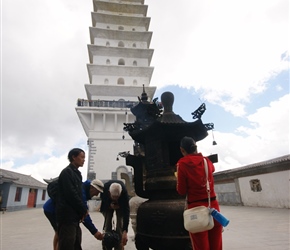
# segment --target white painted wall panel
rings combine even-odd
[[[135,61],[137,62],[137,66],[142,67],[147,67],[149,66],[149,62],[148,59],[144,58],[127,58],[121,57],[103,56],[96,56],[96,54],[93,58],[93,64],[100,65],[118,65],[120,59],[123,59],[125,63],[125,66],[134,66],[133,62]],[[107,59],[111,60],[109,64],[107,64]]]
[[[104,37],[105,38],[94,38],[94,43],[92,44],[102,46],[106,46],[107,42],[109,42],[110,46],[107,47],[118,47],[119,40],[116,40],[108,39]],[[147,43],[148,42],[132,41],[124,41],[123,39],[124,47],[129,48],[134,48],[133,45],[134,43],[136,46],[136,48],[144,48],[142,49],[148,48]]]
[[[290,170],[284,171],[252,176],[247,177],[239,178],[240,190],[243,204],[246,206],[273,207],[282,208],[290,208],[290,188],[289,184],[290,176]],[[251,190],[250,181],[254,179],[259,179],[261,184],[262,190],[259,192],[254,192]]]
[[[118,80],[120,77],[124,79],[124,85],[129,86],[142,86],[143,84],[146,86],[150,85],[149,84],[149,78],[147,77],[139,77],[135,76],[131,77],[127,76],[128,77],[114,76],[105,76],[101,75],[99,76],[93,75],[92,78],[92,84],[99,85],[105,84],[105,79],[108,79],[108,85],[117,85]],[[137,82],[137,84],[134,84],[134,80],[138,81]],[[96,98],[99,99],[101,98]],[[116,100],[116,97],[115,98]]]
[[[105,140],[98,137],[98,139],[90,139],[96,147],[96,151],[92,152],[94,153],[89,156],[93,159],[91,163],[98,179],[107,179],[111,177],[111,173],[116,170],[119,166],[123,166],[127,164],[125,164],[125,159],[121,157],[117,157],[119,158],[118,162],[116,159],[119,152],[128,151],[133,152],[133,140],[122,139],[122,133],[119,133],[119,139],[108,139],[107,135]],[[113,133],[108,133],[111,135]]]

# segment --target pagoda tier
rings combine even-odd
[[[136,16],[146,16],[148,7],[147,5],[144,5],[132,3],[113,2],[109,2],[94,0],[93,2],[94,8],[94,12],[98,12],[108,14],[112,14],[119,15],[121,14],[129,16],[129,15]]]
[[[124,122],[134,120],[133,115],[128,112],[126,117],[124,114],[125,108],[101,107],[92,111],[92,107],[81,107],[78,113],[80,119],[85,132],[87,136],[92,138],[96,137],[99,139],[116,139],[116,135],[121,140],[123,132],[122,130]]]
[[[145,49],[129,48],[125,48],[107,47],[95,45],[88,45],[89,57],[91,65],[92,64],[98,64],[105,65],[107,62],[107,58],[115,58],[116,60],[116,65],[118,65],[118,59],[121,58],[126,58],[126,60],[132,59],[131,60],[131,61],[136,60],[138,59],[138,63],[141,59],[142,61],[142,66],[148,66],[150,65],[154,50],[152,49]],[[110,60],[110,65],[112,65],[114,61]],[[96,60],[93,59],[96,58]]]
[[[123,86],[106,86],[102,85],[98,86],[94,85],[86,84],[85,87],[88,99],[90,100],[103,99],[109,99],[108,97],[112,97],[110,99],[112,100],[116,100],[117,102],[118,98],[121,98],[127,100],[136,102],[138,100],[137,97],[141,95],[140,91],[140,87],[138,87],[130,86],[129,89]],[[146,90],[147,95],[151,97],[155,94],[156,87],[147,87]]]
[[[98,28],[90,27],[90,34],[91,44],[101,45],[106,46],[121,47],[121,45],[117,42],[115,45],[111,44],[108,45],[108,40],[123,41],[129,41],[131,45],[130,47],[133,47],[137,42],[142,43],[142,47],[147,48],[149,48],[152,36],[152,32],[148,32],[128,31],[114,30],[106,29],[102,29]]]
[[[115,27],[111,25],[116,25],[116,27],[124,26],[128,28],[134,29],[138,31],[148,31],[150,22],[151,19],[148,17],[124,16],[107,14],[92,12],[92,21],[93,27],[108,28],[109,26],[111,30],[113,28]]]
[[[98,65],[88,64],[87,66],[89,74],[90,83],[98,85],[99,84],[111,84],[115,85],[119,84],[124,85],[134,85],[133,81],[137,78],[142,79],[142,83],[140,84],[138,83],[139,86],[142,87],[142,85],[148,86],[152,76],[154,68],[152,67],[146,67],[124,66],[118,66],[108,65],[110,66]],[[123,77],[129,77],[133,78],[132,83],[125,82],[121,83],[116,81],[121,78]],[[106,83],[106,79],[105,76],[116,76],[115,81],[110,82]]]
[[[126,3],[131,4],[129,3],[140,4],[144,4],[144,0],[110,0],[113,2],[119,2]]]

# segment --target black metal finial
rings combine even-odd
[[[141,95],[141,101],[143,102],[148,101],[148,96],[146,92],[145,91],[145,87],[143,83],[143,93]]]

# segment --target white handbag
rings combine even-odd
[[[206,175],[207,181],[206,185],[208,196],[208,207],[204,206],[199,206],[185,210],[183,214],[184,220],[184,225],[185,229],[191,233],[196,233],[205,231],[209,230],[213,228],[214,224],[213,218],[210,212],[210,187],[208,179],[208,166],[206,161],[204,158],[204,164]]]

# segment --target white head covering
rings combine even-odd
[[[97,179],[95,179],[91,181],[91,186],[92,186],[102,193],[103,193],[104,184],[102,183],[103,182]]]

